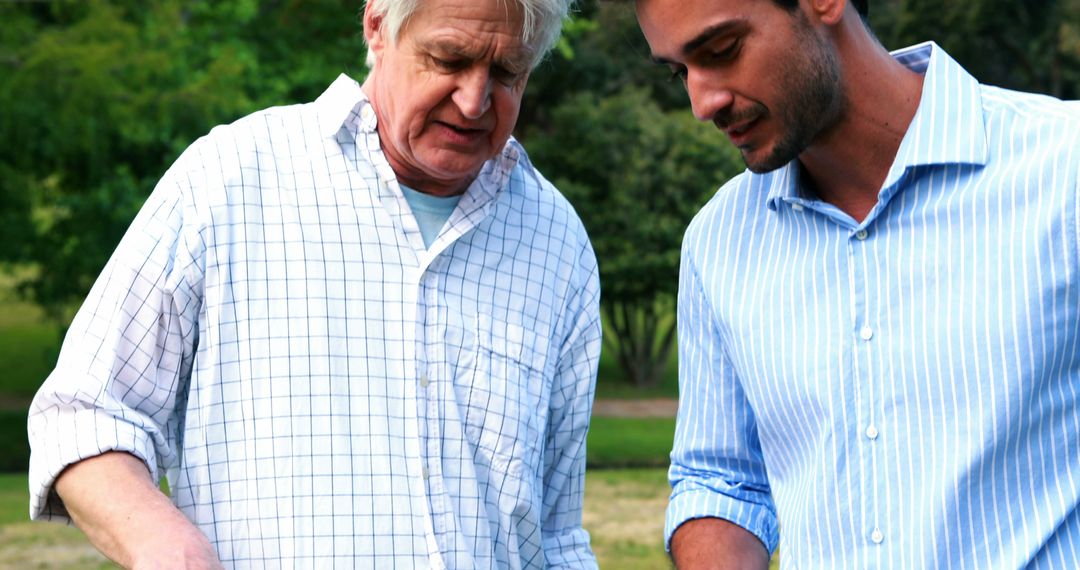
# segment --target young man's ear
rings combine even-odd
[[[848,3],[846,0],[808,0],[812,16],[818,21],[826,25],[834,25],[840,22],[847,7]]]

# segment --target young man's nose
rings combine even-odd
[[[717,113],[733,104],[734,98],[732,91],[709,74],[689,70],[686,77],[686,86],[694,116],[700,121],[712,121]]]

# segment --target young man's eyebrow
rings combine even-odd
[[[714,25],[707,28],[685,43],[680,49],[680,56],[684,58],[688,57],[701,47],[717,37],[731,32],[745,26],[745,21],[740,18],[725,21]],[[666,58],[655,56],[650,57],[654,63],[661,64],[673,63]]]

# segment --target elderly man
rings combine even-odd
[[[679,298],[680,408],[670,474],[673,490],[666,523],[671,552],[680,568],[764,568],[779,540],[782,564],[800,568],[1080,568],[1080,105],[982,85],[932,42],[889,54],[876,40],[866,24],[867,2],[834,0],[636,0],[638,19],[655,59],[684,80],[695,116],[721,128],[741,151],[749,171],[727,183],[695,219],[684,238]]]
[[[510,137],[530,72],[554,42],[568,9],[567,0],[469,0],[434,2],[371,0],[364,10],[364,30],[373,67],[363,86],[343,76],[312,104],[265,110],[213,131],[190,147],[160,181],[75,318],[55,370],[35,398],[30,418],[32,517],[74,521],[107,556],[129,567],[344,568],[495,568],[594,567],[588,536],[581,526],[585,441],[599,352],[598,281],[595,258],[581,223],[566,200],[531,166],[523,149]],[[171,499],[156,488],[162,473],[168,477]]]

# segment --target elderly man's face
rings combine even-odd
[[[422,3],[400,32],[396,45],[383,29],[379,20],[365,14],[365,30],[369,48],[377,55],[377,63],[364,86],[377,112],[379,137],[385,154],[401,182],[415,189],[438,195],[450,195],[463,192],[485,162],[503,148],[516,122],[535,51],[521,41],[521,12],[516,3],[503,0],[454,0]]]

